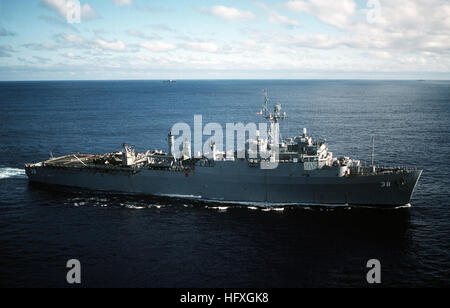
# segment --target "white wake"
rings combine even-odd
[[[24,169],[10,168],[6,167],[4,168],[0,168],[0,179],[15,178],[26,178],[26,174]]]

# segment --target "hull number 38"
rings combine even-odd
[[[389,181],[385,181],[387,182],[380,182],[380,187],[384,188],[389,187],[391,186],[391,182]]]

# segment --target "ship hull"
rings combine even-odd
[[[244,162],[223,162],[211,167],[197,167],[191,171],[178,171],[139,169],[115,168],[75,168],[26,165],[26,172],[31,182],[52,185],[58,185],[100,191],[147,195],[193,198],[221,202],[242,202],[272,204],[338,204],[384,206],[400,206],[409,204],[415,187],[421,175],[422,170],[410,170],[392,174],[361,175],[340,177],[322,172],[306,172],[292,164],[280,164],[278,168],[271,170],[264,170]]]

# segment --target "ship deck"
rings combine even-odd
[[[116,153],[112,153],[100,155],[78,153],[54,158],[35,164],[27,164],[26,167],[42,167],[65,168],[78,168],[76,169],[90,168],[112,170],[138,169],[144,166],[136,166],[124,167],[120,161],[119,157],[115,157]],[[378,175],[385,174],[383,175],[402,173],[406,173],[417,170],[422,170],[419,168],[391,167],[377,167],[376,173],[372,171],[371,168],[361,167],[357,173],[352,173],[347,177]],[[147,165],[146,168],[151,169],[161,169],[161,166],[151,166]],[[192,166],[183,166],[181,171],[194,168]],[[166,168],[168,169],[179,170],[176,168]],[[105,165],[105,159],[109,160]],[[252,165],[252,162],[248,163]]]
[[[68,167],[79,168],[93,166],[99,166],[94,163],[94,159],[102,156],[97,155],[81,154],[71,154],[73,155],[68,155],[60,157],[52,158],[46,161],[42,162],[42,166],[61,167]]]

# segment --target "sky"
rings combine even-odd
[[[138,0],[79,0],[79,11],[74,0],[0,0],[0,80],[111,80],[134,79],[439,79],[450,80],[450,0],[282,0],[278,1],[226,0],[166,0],[162,1]]]

